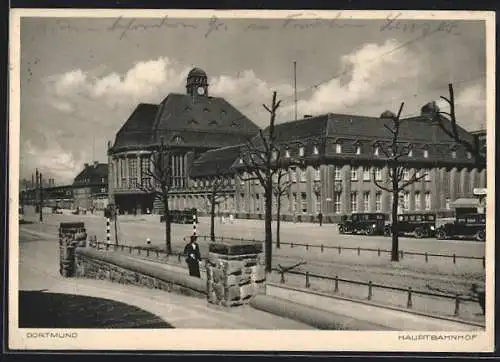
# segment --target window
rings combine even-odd
[[[285,152],[285,157],[288,158],[290,157],[290,153],[289,149],[286,149]]]
[[[409,158],[413,157],[413,150],[410,149],[408,152],[408,157],[411,157]]]
[[[416,169],[415,174],[415,178],[417,178],[421,177],[421,173],[420,169]]]
[[[334,197],[334,212],[338,214],[341,212],[341,193],[339,192],[335,192]]]
[[[457,153],[454,149],[453,151],[452,149],[451,154],[452,159],[456,159],[457,155]]]
[[[370,176],[370,168],[368,167],[363,167],[363,181],[370,181],[371,177]]]
[[[423,157],[426,158],[428,158],[429,154],[429,151],[426,149],[424,149],[423,153]]]
[[[299,156],[302,157],[304,156],[304,147],[301,146],[299,149]]]
[[[132,188],[136,188],[138,180],[137,179],[137,159],[135,158],[130,158],[128,159],[129,167],[129,187]]]
[[[297,183],[296,171],[293,167],[291,170],[290,168],[290,173],[291,181],[295,183],[296,181]]]
[[[240,185],[243,185],[241,186],[245,185],[245,184],[244,177],[245,179],[245,174],[241,174],[239,178],[240,178]]]
[[[351,169],[351,181],[357,181],[358,179],[358,175],[357,168],[353,167]]]
[[[368,212],[370,207],[369,208],[370,194],[369,192],[364,192],[363,195],[363,204],[364,212]]]
[[[431,208],[431,196],[430,192],[426,192],[425,195],[425,208],[426,210],[430,210]]]
[[[319,154],[319,150],[317,146],[318,145],[314,145],[313,149],[313,153],[314,155],[318,155]]]
[[[258,212],[260,211],[260,198],[259,194],[255,194],[255,211]]]
[[[307,170],[305,169],[300,169],[300,182],[306,182],[307,178]]]
[[[359,155],[361,154],[361,146],[357,145],[356,148],[356,154]]]
[[[379,148],[377,145],[374,149],[374,155],[377,156],[379,155]]]
[[[298,194],[294,193],[292,195],[291,205],[292,207],[292,211],[294,212],[296,211],[297,195]]]
[[[410,178],[410,174],[409,169],[405,168],[404,167],[403,174],[403,179],[404,181],[408,181]]]
[[[378,167],[375,170],[375,179],[378,181],[382,181],[382,169]]]
[[[471,159],[472,157],[472,156],[471,152],[466,152],[466,155],[467,159]]]
[[[382,196],[381,192],[377,192],[375,196],[375,210],[376,212],[380,212],[382,208]]]
[[[426,169],[425,172],[424,180],[426,181],[430,181],[431,180],[431,176],[430,175],[431,171],[430,169]]]
[[[141,161],[141,183],[144,185],[148,185],[150,181],[150,177],[147,176],[147,172],[149,171],[150,167],[150,159],[148,158],[142,158]]]
[[[336,143],[335,147],[336,151],[337,155],[338,154],[342,153],[342,145],[340,143]]]
[[[321,179],[321,173],[319,168],[315,168],[314,171],[314,181],[320,181]]]
[[[342,180],[341,173],[341,168],[339,166],[335,166],[334,173],[334,179],[335,181],[339,181]]]
[[[451,204],[451,200],[450,198],[446,198],[445,202],[445,206],[446,210],[450,210],[451,207],[450,202]]]
[[[407,211],[409,208],[409,194],[408,192],[404,192],[403,194],[402,207],[404,211]]]
[[[351,206],[351,212],[357,212],[357,192],[352,192],[350,196]]]
[[[307,213],[307,194],[304,192],[302,192],[301,195],[301,203],[302,213]]]
[[[415,200],[415,211],[420,211],[421,209],[421,197],[420,192],[415,192],[414,196]]]
[[[277,152],[278,151],[274,150],[272,152],[272,160],[276,160],[277,158]]]

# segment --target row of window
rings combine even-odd
[[[335,143],[335,154],[342,154],[343,152],[342,143]],[[373,156],[380,156],[382,153],[380,146],[374,146],[373,149]],[[305,147],[301,146],[298,150],[298,156],[302,158],[305,154]],[[425,159],[429,157],[429,149],[422,149],[422,155]],[[358,145],[355,150],[355,155],[360,155],[362,152],[362,148]],[[414,157],[414,149],[409,149],[408,152],[407,157],[411,158]],[[315,144],[313,147],[313,155],[319,155],[319,150]],[[287,158],[291,157],[290,149],[286,148],[285,151],[285,157]],[[455,159],[457,156],[456,150],[451,150],[451,158]],[[472,154],[469,152],[465,152],[468,159],[472,159]],[[273,158],[277,158],[277,152],[275,152]]]

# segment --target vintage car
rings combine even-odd
[[[430,237],[435,235],[436,231],[436,215],[432,213],[410,213],[406,214],[398,214],[398,230],[400,235],[408,234],[412,234],[417,238]],[[392,233],[392,224],[389,224],[385,226],[384,234],[389,237]]]
[[[341,221],[339,227],[339,233],[343,234],[348,233],[357,234],[359,233],[369,235],[381,235],[384,233],[387,217],[387,215],[383,213],[353,213],[350,215],[346,215],[342,216]]]
[[[463,238],[473,238],[479,241],[484,241],[486,236],[486,214],[468,214],[466,215],[462,215],[457,217],[454,222],[445,223],[436,230],[436,238],[441,240],[445,239],[458,237]]]
[[[61,210],[58,206],[54,206],[53,208],[52,206],[52,214],[63,214],[62,208]]]
[[[175,223],[188,224],[193,222],[193,214],[196,218],[196,222],[198,222],[197,213],[197,209],[195,208],[190,208],[192,209],[176,210],[170,210],[169,212],[170,218],[172,223]],[[163,214],[160,218],[160,222],[164,222],[165,221],[165,217]]]

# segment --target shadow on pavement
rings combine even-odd
[[[44,291],[19,291],[19,328],[96,328],[109,329],[132,328],[175,328],[153,314],[131,305],[106,299],[76,295],[42,292]]]

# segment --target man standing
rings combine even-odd
[[[190,238],[190,242],[185,246],[184,250],[184,254],[186,258],[186,261],[188,265],[189,271],[190,276],[192,276],[200,278],[199,262],[201,258],[199,250],[199,246],[196,242],[197,236],[193,234]]]
[[[322,225],[323,220],[323,216],[322,212],[319,212],[318,216],[319,224],[320,228]]]

